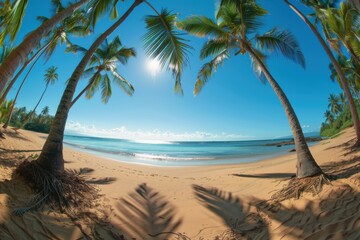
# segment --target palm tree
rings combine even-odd
[[[44,76],[45,78],[46,86],[45,90],[42,95],[40,99],[40,102],[49,84],[53,84],[58,78],[58,74],[56,73],[57,67],[51,66],[53,67],[48,68]],[[3,127],[3,128],[7,128],[10,123],[13,111],[15,105],[19,94],[25,81],[27,76],[26,76],[22,83],[21,84],[15,96],[12,108],[8,116],[8,118],[6,122]],[[36,106],[35,109],[37,106],[36,104]],[[39,102],[38,103],[39,105]]]
[[[348,102],[351,114],[353,120],[356,136],[357,142],[356,140],[355,146],[360,146],[360,123],[358,114],[355,103],[353,98],[346,78],[342,70],[330,48],[324,40],[317,29],[302,12],[287,0],[284,0],[285,3],[302,19],[315,35],[318,40],[328,56],[336,71],[339,77],[340,82],[343,89]],[[327,6],[331,7],[334,1],[319,1],[301,0],[301,2],[315,8],[315,3],[325,3],[320,7]]]
[[[24,63],[22,67],[17,73],[11,81],[10,81],[0,99],[0,104],[5,100],[7,95],[13,86],[17,79],[29,64],[33,62],[32,66],[30,68],[29,72],[44,53],[48,61],[52,54],[55,50],[57,46],[65,43],[68,46],[72,45],[69,39],[69,35],[80,36],[85,36],[89,34],[90,30],[89,26],[90,22],[88,18],[85,16],[85,12],[82,10],[76,10],[71,16],[67,17],[56,25],[46,38],[44,44]],[[55,11],[54,15],[59,12],[63,11],[65,9],[60,1],[53,1]],[[44,23],[50,19],[46,17],[41,16],[37,18]]]
[[[339,95],[339,99],[341,106],[342,109],[344,110],[347,106],[347,101],[345,96],[344,93],[340,93]]]
[[[107,103],[112,94],[111,83],[109,75],[110,73],[113,77],[113,82],[122,88],[127,94],[131,96],[133,94],[134,90],[133,86],[123,77],[119,74],[116,66],[118,62],[125,65],[130,57],[135,57],[137,52],[132,48],[126,48],[122,46],[121,42],[119,37],[116,37],[113,41],[109,43],[106,39],[95,52],[90,61],[90,64],[95,66],[90,67],[84,71],[83,76],[91,76],[87,85],[74,99],[71,103],[72,107],[80,97],[86,92],[86,96],[88,99],[92,98],[94,94],[99,88],[101,85],[102,91],[102,102]],[[87,50],[78,46],[74,46],[73,49],[76,48],[77,51],[81,51],[86,52]]]
[[[25,119],[20,127],[15,129],[15,130],[24,128],[24,126],[29,122],[27,121],[31,120],[36,111],[36,110],[42,99],[49,85],[53,85],[58,79],[57,67],[53,66],[49,68],[48,68],[45,73],[44,76],[45,84],[45,88],[33,110],[30,113],[26,119]],[[47,111],[48,113],[48,106],[46,111],[46,107],[45,107],[42,112]]]
[[[7,84],[10,80],[18,67],[22,64],[32,50],[36,48],[44,37],[61,21],[72,14],[80,8],[91,0],[80,0],[62,11],[58,13],[50,19],[42,24],[35,30],[28,34],[25,38],[10,54],[3,62],[0,66],[0,92],[2,92]]]
[[[328,103],[329,101],[328,107],[330,110],[333,115],[334,113],[334,116],[338,115],[342,110],[342,108],[341,106],[339,97],[334,94],[330,94],[329,98],[328,99]]]
[[[40,114],[45,116],[49,114],[49,107],[47,106],[45,106],[42,110]]]
[[[2,2],[0,8],[0,45],[3,45],[5,40],[8,35],[9,37],[10,42],[13,42],[19,30],[22,23],[23,18],[25,14],[25,10],[27,6],[28,2],[28,0],[17,0],[13,2],[15,3],[11,3],[10,0],[5,0],[7,1]]]
[[[321,21],[324,31],[326,38],[333,48],[341,55],[341,44],[343,45],[353,59],[360,63],[360,42],[358,38],[360,35],[360,15],[350,4],[346,2],[342,2],[339,9],[335,8],[319,9],[317,12]]]
[[[259,18],[267,14],[266,10],[251,0],[245,1],[227,1],[223,0],[216,16],[217,22],[204,16],[196,16],[190,17],[178,23],[178,27],[194,35],[201,37],[207,37],[208,39],[202,48],[200,56],[203,59],[212,56],[212,60],[204,65],[199,72],[195,87],[194,93],[198,94],[211,75],[224,60],[229,58],[232,52],[235,55],[248,53],[253,65],[256,75],[263,80],[267,80],[275,92],[284,108],[286,114],[294,137],[297,156],[297,178],[302,178],[321,174],[322,172],[310,152],[304,137],[301,126],[293,109],[286,95],[270,73],[265,63],[266,56],[260,51],[265,50],[271,52],[276,51],[281,53],[286,57],[304,66],[305,64],[304,58],[296,41],[290,32],[274,29],[262,35],[253,35],[262,24]]]
[[[332,124],[334,121],[334,116],[332,112],[328,110],[326,110],[325,115],[324,113],[326,120],[326,122],[330,124]]]
[[[172,72],[175,78],[175,90],[181,91],[181,77],[183,69],[187,61],[187,52],[190,47],[186,44],[184,39],[180,38],[179,34],[175,30],[175,25],[176,15],[164,10],[160,13],[155,10],[150,3],[145,0],[135,0],[129,8],[118,20],[96,39],[85,54],[68,81],[67,85],[57,110],[50,132],[39,157],[36,161],[38,166],[51,172],[64,172],[63,145],[63,139],[65,126],[67,118],[71,105],[77,84],[87,65],[90,60],[103,41],[121,25],[137,6],[144,2],[154,10],[156,11],[157,16],[148,16],[146,19],[148,33],[145,37],[145,45],[148,55],[158,58],[164,67],[165,63]]]

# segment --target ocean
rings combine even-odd
[[[65,145],[72,148],[99,156],[125,162],[158,166],[186,166],[231,164],[252,162],[285,154],[295,147],[292,145],[283,145],[279,148],[276,144],[284,141],[289,140],[289,138],[272,140],[236,141],[196,141],[192,142],[186,141],[138,141],[106,138],[82,136],[65,135],[64,140]],[[275,144],[270,146],[267,144]]]

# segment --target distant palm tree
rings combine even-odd
[[[332,112],[328,110],[326,110],[325,114],[326,122],[330,124],[332,124],[334,121],[334,116]]]
[[[47,106],[45,106],[42,110],[40,114],[45,116],[49,114],[49,107]]]
[[[68,46],[72,45],[69,39],[69,35],[78,36],[85,36],[89,34],[90,30],[89,26],[90,22],[88,18],[85,15],[85,11],[81,10],[76,10],[71,16],[67,17],[56,25],[52,31],[48,35],[45,40],[45,43],[24,63],[22,67],[17,73],[11,81],[10,81],[0,99],[0,103],[6,99],[7,95],[21,74],[30,63],[32,64],[28,72],[29,73],[33,68],[36,63],[44,53],[47,60],[51,57],[57,46],[65,43]],[[54,9],[55,9],[54,16],[65,9],[61,2],[62,1],[53,1]],[[44,23],[50,19],[46,17],[41,16],[37,18],[43,23]]]
[[[330,97],[328,99],[329,104],[328,105],[329,110],[330,108],[331,113],[335,115],[335,116],[339,114],[342,110],[342,107],[341,106],[339,97],[334,94],[330,94]]]
[[[360,146],[360,122],[358,112],[347,81],[346,77],[336,59],[330,48],[324,40],[321,35],[317,29],[301,11],[292,4],[291,4],[289,0],[283,0],[305,23],[311,30],[315,35],[318,40],[328,56],[336,71],[339,77],[340,82],[349,105],[349,107],[353,121],[357,140],[354,146]],[[301,0],[302,3],[314,9],[316,14],[318,9],[322,9],[330,7],[334,7],[337,1],[333,0],[326,0],[322,1],[312,0]]]
[[[300,49],[295,39],[290,32],[273,29],[262,35],[255,34],[262,25],[260,18],[268,12],[252,0],[242,1],[223,0],[219,9],[216,15],[216,22],[211,19],[204,16],[196,16],[190,17],[178,23],[178,27],[194,35],[208,39],[201,50],[200,56],[202,60],[212,55],[212,60],[204,65],[198,74],[194,92],[195,94],[199,93],[204,85],[212,74],[224,60],[229,58],[231,53],[243,55],[247,53],[251,59],[255,73],[263,81],[267,80],[279,99],[284,109],[289,122],[294,137],[297,156],[297,178],[302,178],[321,174],[322,172],[320,168],[315,161],[306,143],[301,126],[295,113],[288,99],[283,91],[271,74],[265,63],[266,57],[262,50],[270,52],[276,51],[281,53],[286,57],[304,66],[305,61]]]
[[[170,69],[175,78],[175,91],[181,92],[181,78],[183,69],[187,62],[187,53],[190,48],[175,30],[175,25],[176,15],[164,10],[160,13],[146,0],[135,0],[129,8],[120,18],[97,38],[86,52],[82,59],[75,69],[70,78],[61,99],[52,124],[50,132],[39,157],[36,161],[38,166],[51,172],[64,172],[63,145],[63,140],[65,127],[69,110],[70,110],[76,87],[80,78],[93,55],[105,39],[111,34],[123,23],[136,7],[145,2],[149,6],[156,12],[157,16],[148,16],[146,19],[148,33],[145,37],[145,46],[147,50],[147,54],[153,58],[157,57],[162,65]],[[102,5],[106,3],[113,4],[113,1],[101,1]],[[106,10],[108,8],[104,7],[100,9]],[[92,14],[96,16],[99,14]]]
[[[25,119],[20,127],[15,129],[15,130],[24,128],[24,126],[29,122],[27,121],[31,120],[36,111],[36,110],[42,99],[49,85],[53,85],[58,79],[57,67],[53,66],[46,70],[44,77],[45,83],[45,88],[33,110],[30,113],[26,119]],[[44,111],[44,110],[48,112],[48,107],[45,107],[42,112]]]
[[[71,103],[72,107],[80,97],[86,92],[86,96],[88,99],[92,98],[94,94],[99,88],[101,86],[102,90],[101,93],[103,102],[107,103],[112,94],[111,83],[109,75],[110,73],[113,77],[113,82],[123,89],[128,95],[132,95],[134,91],[133,86],[123,77],[118,73],[117,65],[118,63],[125,64],[127,63],[130,57],[135,57],[137,52],[132,48],[126,48],[122,46],[121,42],[119,37],[116,37],[111,43],[105,40],[95,52],[90,61],[90,64],[93,65],[84,71],[83,76],[91,76],[87,85],[74,99]],[[72,49],[79,51],[86,52],[87,50],[81,47],[77,46],[73,46]]]

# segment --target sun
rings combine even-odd
[[[159,73],[161,69],[160,62],[156,59],[149,59],[147,62],[147,66],[148,72],[149,70],[152,76],[153,77],[154,77]]]

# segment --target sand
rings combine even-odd
[[[360,239],[360,152],[350,149],[355,137],[353,129],[347,129],[338,137],[321,141],[310,149],[316,160],[326,173],[336,177],[332,184],[325,186],[319,195],[304,194],[300,199],[287,200],[278,204],[271,204],[264,202],[277,190],[281,189],[295,173],[296,156],[294,153],[253,163],[230,165],[186,167],[159,167],[131,164],[95,156],[65,147],[64,154],[67,169],[89,168],[95,170],[87,175],[87,180],[99,180],[108,184],[94,184],[103,195],[99,201],[100,207],[104,212],[94,211],[100,218],[106,216],[106,225],[80,218],[73,220],[67,215],[48,207],[27,213],[22,217],[12,215],[12,209],[26,205],[32,194],[29,188],[18,178],[12,178],[12,172],[16,165],[27,158],[36,158],[47,135],[21,130],[16,134],[9,131],[5,140],[0,140],[0,239],[82,239],[84,232],[95,239],[122,239],[113,232],[129,234],[136,239],[187,239],[213,239],[217,236],[221,239]],[[148,233],[168,232],[172,231],[184,235],[163,234],[153,238]],[[242,234],[231,237],[230,226]],[[172,215],[172,222],[164,221]],[[158,220],[151,220],[155,215]]]

